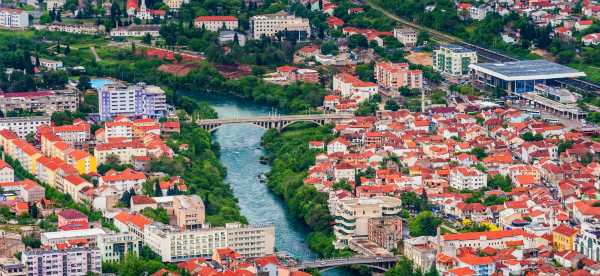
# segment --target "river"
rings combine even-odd
[[[259,159],[263,154],[260,142],[265,130],[256,126],[248,124],[234,124],[232,125],[225,125],[216,130],[213,137],[221,146],[220,160],[227,169],[227,176],[225,180],[230,184],[239,202],[241,212],[251,224],[262,223],[271,223],[275,225],[276,235],[276,251],[284,251],[299,259],[313,259],[317,256],[308,248],[306,240],[309,230],[305,224],[286,213],[286,203],[269,191],[265,184],[260,183],[257,177],[259,174],[268,172],[271,167],[259,163]],[[217,98],[210,97],[200,99],[208,102],[216,111],[220,118],[245,117],[268,115],[272,109],[246,102],[221,97]],[[328,276],[353,275],[354,271],[342,269],[334,269],[321,274]]]

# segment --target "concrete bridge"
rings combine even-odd
[[[319,259],[311,261],[302,261],[296,268],[299,270],[318,269],[321,273],[322,272],[338,267],[352,265],[361,265],[381,271],[387,271],[395,266],[401,256],[354,256],[352,257],[345,258],[323,259]]]
[[[242,118],[214,119],[207,119],[197,120],[195,123],[207,131],[212,132],[223,125],[230,124],[238,124],[240,123],[253,124],[266,129],[270,129],[274,128],[280,131],[291,124],[297,122],[311,122],[318,125],[321,125],[329,123],[333,123],[354,118],[354,115],[349,113],[337,113],[335,114],[323,114],[301,115],[280,115],[262,116]]]

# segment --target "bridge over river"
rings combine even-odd
[[[381,271],[387,271],[395,265],[399,261],[400,256],[352,256],[354,257],[342,258],[325,259],[307,260],[303,261],[296,266],[295,268],[299,270],[317,269],[322,272],[338,267],[352,265],[361,265],[375,269]]]
[[[354,115],[350,113],[336,113],[334,114],[321,114],[299,115],[278,115],[262,116],[242,118],[207,119],[196,120],[196,124],[208,131],[211,132],[226,124],[238,124],[243,123],[248,124],[253,124],[266,129],[276,128],[279,132],[291,124],[297,122],[311,122],[320,125],[331,123],[336,123],[341,121],[353,119]]]

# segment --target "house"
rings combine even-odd
[[[454,188],[460,190],[466,189],[471,190],[477,190],[487,186],[487,174],[480,171],[476,169],[468,167],[459,167],[453,168],[450,172],[449,181],[449,185]]]
[[[576,31],[582,31],[592,26],[593,22],[592,20],[581,20],[576,22],[574,27]]]
[[[600,44],[600,33],[594,33],[583,36],[581,39],[582,43],[587,46],[595,46],[599,44]]]
[[[66,209],[61,211],[57,214],[58,220],[58,229],[64,231],[84,229],[89,229],[88,217],[84,214],[76,210],[72,209]]]
[[[339,137],[332,141],[327,145],[327,154],[330,154],[339,152],[344,153],[348,153],[348,148],[350,144],[346,139]]]
[[[12,167],[3,160],[0,160],[0,183],[7,182],[14,182],[14,171]]]
[[[111,186],[121,191],[124,191],[132,189],[137,190],[141,189],[142,185],[146,181],[146,177],[144,173],[138,172],[128,168],[121,172],[117,172],[113,170],[108,171],[104,176],[100,177],[99,182],[99,186]]]
[[[135,195],[131,197],[130,202],[130,210],[133,212],[139,212],[146,208],[149,208],[154,209],[158,208],[157,202],[151,197],[144,195]]]
[[[575,249],[574,244],[575,238],[579,231],[576,229],[568,226],[564,224],[561,224],[552,231],[552,245],[556,251],[570,251]]]

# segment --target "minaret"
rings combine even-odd
[[[145,0],[142,0],[140,8],[140,11],[144,12],[146,11],[146,7]]]

